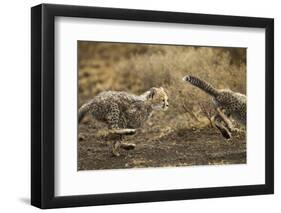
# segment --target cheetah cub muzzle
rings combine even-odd
[[[102,122],[107,123],[110,133],[120,136],[117,141],[116,139],[112,146],[112,152],[115,156],[119,156],[119,147],[127,150],[135,148],[135,144],[131,144],[125,143],[123,141],[125,135],[131,135],[135,133],[137,128],[141,128],[146,121],[147,121],[154,111],[160,111],[158,110],[166,111],[169,105],[168,102],[168,97],[165,91],[162,87],[158,88],[154,87],[139,96],[125,92],[121,91],[105,91],[100,93],[95,97],[80,107],[78,114],[79,124],[87,112],[90,112],[95,119]]]

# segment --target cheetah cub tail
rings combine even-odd
[[[81,106],[78,111],[78,123],[80,123],[86,114],[90,109],[91,107],[91,103],[90,101],[86,103]]]
[[[183,81],[186,81],[197,87],[201,89],[210,95],[216,97],[219,93],[219,91],[210,84],[209,83],[194,76],[188,75],[187,75],[183,77]]]

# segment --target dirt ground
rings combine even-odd
[[[117,157],[113,156],[111,152],[111,147],[112,139],[105,134],[105,131],[99,130],[101,128],[89,121],[80,125],[79,130],[79,153],[78,170],[114,169],[127,168],[158,167],[173,167],[178,166],[232,164],[241,164],[246,163],[246,143],[244,134],[236,135],[230,140],[225,140],[215,128],[193,129],[179,129],[175,130],[169,129],[161,129],[156,126],[150,128],[139,130],[134,136],[127,136],[125,142],[136,143],[136,149],[127,151],[120,149],[121,156]]]
[[[88,114],[79,125],[78,138],[78,170],[114,169],[127,168],[160,167],[167,167],[201,165],[246,164],[246,141],[245,134],[235,135],[228,141],[223,138],[217,129],[210,127],[210,117],[214,112],[213,105],[210,97],[200,90],[182,82],[182,77],[187,74],[193,74],[209,81],[219,89],[229,88],[240,93],[246,94],[246,50],[242,48],[211,48],[184,46],[149,45],[95,42],[80,41],[78,47],[79,107],[99,93],[107,90],[124,91],[135,94],[141,94],[153,87],[164,87],[168,93],[169,99],[169,109],[165,112],[156,112],[136,134],[125,138],[125,142],[136,144],[135,150],[121,150],[121,156],[115,158],[111,152],[112,139],[106,133],[105,125],[94,120]]]

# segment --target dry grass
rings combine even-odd
[[[139,94],[154,86],[158,87],[161,86],[165,88],[169,96],[170,104],[169,110],[165,113],[158,113],[151,119],[155,123],[166,126],[168,122],[170,126],[174,128],[201,128],[209,125],[209,120],[208,115],[213,113],[212,105],[209,96],[196,88],[181,81],[182,77],[187,74],[192,74],[208,81],[218,88],[227,88],[246,94],[246,49],[240,48],[222,48],[200,47],[183,46],[130,44],[83,42],[78,42],[79,64],[79,99],[81,104],[98,93],[105,90],[122,90],[137,94]]]
[[[231,141],[225,141],[216,128],[210,128],[210,118],[214,112],[210,97],[200,90],[182,81],[182,77],[188,74],[192,74],[208,81],[218,88],[228,88],[246,94],[246,49],[198,47],[184,46],[150,45],[85,42],[79,41],[78,46],[79,68],[79,106],[102,91],[107,90],[121,90],[136,94],[142,93],[153,87],[165,87],[169,97],[169,109],[165,112],[158,112],[154,114],[144,127],[137,131],[136,135],[126,137],[127,142],[137,144],[135,149],[122,154],[117,158],[112,156],[109,150],[111,141],[106,135],[105,125],[95,121],[88,116],[79,124],[78,159],[78,170],[104,169],[175,166],[208,165],[246,163],[246,139],[244,134],[235,136]]]

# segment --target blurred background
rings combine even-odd
[[[103,90],[110,90],[125,91],[136,94],[140,94],[148,90],[152,87],[163,87],[167,90],[170,102],[169,113],[162,113],[160,121],[166,124],[168,119],[170,123],[178,122],[174,125],[182,125],[190,127],[206,125],[207,113],[212,113],[212,104],[210,104],[210,97],[200,90],[186,83],[182,82],[181,78],[187,74],[191,74],[199,77],[209,82],[217,88],[223,89],[227,88],[241,93],[246,94],[246,48],[223,48],[203,47],[160,45],[133,44],[117,43],[99,43],[95,42],[79,41],[78,46],[79,70],[79,106]]]
[[[165,112],[156,112],[135,137],[128,139],[132,142],[142,144],[134,151],[139,153],[131,156],[131,160],[127,159],[122,161],[110,158],[107,151],[107,156],[98,153],[103,153],[105,148],[100,146],[105,139],[99,136],[98,130],[104,127],[98,124],[88,115],[79,126],[79,155],[78,168],[82,170],[87,169],[119,168],[132,167],[169,166],[238,163],[246,163],[246,144],[245,137],[233,139],[234,143],[226,144],[220,134],[211,125],[210,118],[215,113],[211,98],[199,89],[181,80],[184,75],[191,74],[207,81],[217,88],[222,89],[227,89],[246,94],[246,48],[240,48],[202,47],[188,46],[109,43],[86,41],[78,41],[79,107],[101,91],[109,90],[124,91],[138,95],[148,90],[152,87],[165,87],[169,97],[169,109]],[[105,164],[103,159],[109,159],[110,163]],[[143,146],[142,152],[137,150]],[[159,150],[159,156],[154,154]],[[164,156],[167,160],[161,161]],[[95,144],[99,140],[101,143]]]

